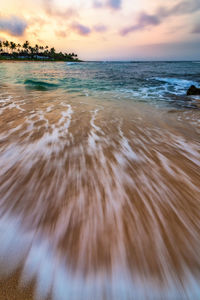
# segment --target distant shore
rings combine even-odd
[[[54,47],[50,48],[48,45],[44,46],[41,46],[37,44],[33,47],[30,45],[29,41],[27,41],[21,45],[22,44],[17,44],[11,41],[1,41],[0,39],[0,61],[52,61],[57,61],[76,62],[80,62],[80,61],[77,54],[73,52],[72,53],[62,52],[56,52],[55,48]]]
[[[50,60],[46,59],[48,60],[31,59],[1,59],[0,57],[0,63],[3,62],[69,62],[73,63],[80,62],[84,62],[81,60]]]

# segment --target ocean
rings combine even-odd
[[[198,86],[200,74],[200,62],[101,62],[75,63],[71,62],[49,63],[39,63],[29,62],[13,63],[10,64],[6,63],[1,63],[0,74],[1,83],[15,84],[17,86],[23,86],[31,90],[62,90],[69,94],[76,94],[80,96],[88,96],[120,100],[127,99],[135,101],[142,101],[162,106],[168,103],[174,102],[176,106],[191,106],[190,102],[183,101],[188,87],[193,84]]]
[[[186,96],[187,89],[192,85],[200,86],[200,62],[86,62],[80,63],[54,62],[0,62],[0,289],[12,297],[19,293],[19,299],[87,300],[190,299],[200,299],[200,256],[200,96]],[[28,297],[23,289],[28,286],[31,291]]]

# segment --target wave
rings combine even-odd
[[[192,84],[197,85],[199,84],[196,81],[183,79],[170,77],[154,77],[155,80],[163,82],[170,84],[176,85],[180,86],[185,87],[192,85]]]
[[[184,79],[175,77],[154,77],[153,79],[157,81],[157,83],[158,81],[160,86],[158,90],[160,91],[163,96],[167,98],[173,96],[171,95],[181,96],[186,95],[187,89],[192,85],[199,86],[199,84],[197,81],[193,80]]]
[[[34,80],[28,79],[29,80],[25,80],[24,83],[28,89],[30,89],[42,91],[46,91],[58,88],[58,85],[56,84],[51,83],[47,82]]]
[[[73,65],[77,64],[77,62],[67,62],[67,65]]]

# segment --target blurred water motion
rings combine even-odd
[[[165,109],[155,109],[148,104],[101,100],[88,97],[84,99],[76,94],[72,97],[61,91],[42,92],[1,86],[0,111],[0,271],[1,279],[21,268],[21,281],[27,283],[35,280],[35,299],[44,299],[51,296],[55,300],[85,300],[180,299],[200,299],[199,279],[200,273],[200,153],[199,135],[200,131],[199,110],[182,110],[170,113]]]

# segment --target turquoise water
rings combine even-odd
[[[0,64],[0,283],[18,271],[23,286],[33,283],[33,300],[46,300],[50,295],[53,300],[186,300],[200,299],[200,230],[200,102],[198,97],[185,97],[187,88],[192,84],[198,85],[200,64],[192,62],[100,63],[93,62],[72,64],[62,63],[42,63],[8,62]],[[9,292],[15,289],[8,285]]]
[[[114,99],[129,99],[137,101],[141,101],[152,102],[158,105],[165,105],[170,102],[175,102],[176,105],[191,106],[191,103],[186,103],[184,98],[187,90],[192,84],[199,85],[200,71],[200,63],[196,62],[147,62],[119,63],[115,62],[65,63],[32,63],[21,62],[12,64],[4,63],[0,63],[0,79],[1,83],[6,83],[20,85],[24,86],[29,89],[42,90],[57,89],[61,89],[68,93],[78,93],[82,96],[108,97]]]

